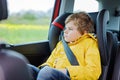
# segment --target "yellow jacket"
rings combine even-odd
[[[66,53],[65,53],[61,40],[57,45],[55,49],[54,49],[52,53],[48,59],[43,65],[49,65],[51,67],[58,69],[63,69],[67,68],[70,75],[71,80],[98,80],[99,77],[101,73],[101,67],[100,56],[98,48],[97,40],[95,38],[92,34],[84,34],[84,35],[79,38],[79,39],[72,43],[70,43],[68,44],[71,49],[76,57],[80,65],[76,66],[71,65],[68,59],[67,58]]]

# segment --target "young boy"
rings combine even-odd
[[[37,80],[98,80],[99,77],[101,73],[101,67],[100,56],[98,48],[97,40],[96,39],[92,33],[94,32],[94,27],[93,22],[88,14],[84,12],[80,12],[78,13],[74,13],[69,16],[68,17],[65,22],[65,25],[64,36],[63,36],[65,41],[67,42],[70,48],[74,54],[77,59],[79,63],[79,65],[74,66],[70,64],[70,63],[67,57],[63,46],[62,41],[58,42],[57,46],[56,47],[53,51],[49,58],[48,59],[45,63],[39,66],[39,67],[44,66],[39,72],[37,78]]]

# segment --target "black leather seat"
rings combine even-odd
[[[109,66],[108,59],[108,53],[107,38],[107,33],[106,28],[108,24],[109,18],[109,11],[108,11],[104,9],[102,10],[98,13],[96,25],[96,31],[98,42],[99,52],[100,50],[101,61],[102,73],[99,79],[100,80],[106,80],[108,69],[108,64]]]
[[[105,9],[102,10],[98,13],[96,27],[96,32],[98,40],[98,44],[101,58],[102,72],[101,76],[100,76],[99,80],[111,80],[111,77],[113,73],[113,68],[114,64],[115,56],[117,52],[116,53],[117,49],[117,36],[113,33],[111,31],[107,31],[106,27],[108,26],[109,20],[109,11]]]
[[[113,70],[113,74],[111,80],[120,80],[120,42],[118,42],[117,54],[116,54],[114,67]]]
[[[11,50],[5,49],[3,49],[3,46],[5,48],[5,44],[1,44],[3,45],[0,45],[0,80],[31,80],[32,78],[31,77],[31,73],[29,71],[29,67],[28,69],[27,63],[29,63],[25,57],[21,54],[17,52]]]
[[[113,75],[115,74],[113,73],[115,62],[117,53],[118,43],[118,38],[116,34],[117,33],[110,32],[112,31],[107,31],[107,39],[108,47],[109,51],[108,49],[109,57],[108,64],[109,62],[108,69],[107,76],[106,80],[111,80]],[[116,80],[115,78],[114,80]]]

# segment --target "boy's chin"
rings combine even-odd
[[[68,44],[70,41],[65,39],[65,40]]]

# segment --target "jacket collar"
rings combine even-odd
[[[87,33],[83,34],[80,38],[73,42],[68,43],[68,45],[73,45],[78,43],[82,40],[86,38],[91,38],[95,40],[96,41],[97,41],[96,36],[94,33]]]

